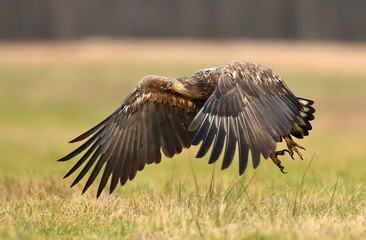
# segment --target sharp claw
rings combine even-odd
[[[291,157],[294,161],[293,153],[292,155],[291,152],[288,150],[286,149],[282,150],[285,152],[289,152],[288,153]]]
[[[282,166],[279,162],[277,165],[280,169],[281,172],[285,174],[287,174],[287,172],[283,171],[284,167],[285,166]]]

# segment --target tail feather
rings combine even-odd
[[[315,111],[314,106],[313,108],[314,101],[302,98],[298,98],[299,102],[300,102],[301,108],[300,113],[297,118],[293,123],[293,127],[290,133],[294,136],[301,139],[305,136],[309,135],[309,131],[313,128],[312,127],[309,121],[315,119],[314,115]]]

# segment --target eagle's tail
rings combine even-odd
[[[309,132],[312,128],[310,121],[314,119],[315,118],[313,114],[315,113],[315,109],[313,107],[314,101],[302,98],[298,98],[299,101],[301,105],[301,108],[300,113],[297,118],[293,123],[293,127],[290,133],[294,136],[301,139],[309,134]]]

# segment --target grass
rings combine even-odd
[[[343,45],[310,45],[317,49],[313,57],[317,59],[325,59],[323,70],[320,66],[299,62],[296,52],[305,54],[312,49],[306,44],[289,44],[288,48],[278,43],[236,43],[225,51],[218,42],[192,44],[173,40],[167,43],[123,41],[111,44],[117,49],[110,51],[102,43],[84,42],[69,44],[26,44],[18,45],[0,44],[0,49],[6,49],[0,59],[0,153],[0,239],[152,239],[156,238],[177,239],[360,239],[366,235],[366,179],[364,172],[366,168],[364,141],[366,116],[365,105],[366,70],[361,68],[354,69],[365,59],[360,57],[365,51],[363,46],[357,46],[359,51]],[[222,65],[230,58],[262,62],[275,67],[295,94],[315,100],[317,111],[311,135],[298,142],[308,148],[304,153],[305,161],[285,157],[283,161],[289,174],[284,175],[269,161],[263,160],[256,171],[249,167],[243,176],[238,176],[238,164],[235,160],[229,169],[220,171],[221,161],[214,165],[207,165],[208,158],[198,159],[194,158],[197,148],[192,148],[171,159],[165,159],[158,165],[149,165],[123,188],[118,188],[111,196],[104,192],[99,200],[95,199],[97,186],[93,186],[85,195],[80,196],[82,184],[69,189],[72,179],[61,179],[73,162],[61,163],[55,161],[76,147],[66,142],[98,122],[112,112],[142,77],[149,74],[172,76],[190,75],[199,68]],[[356,57],[342,60],[345,53],[345,48],[348,56]],[[330,61],[343,68],[328,66]],[[332,53],[333,59],[328,60],[327,50]],[[164,51],[158,56],[156,48]],[[209,58],[200,52],[212,54]],[[29,53],[22,59],[22,52]],[[180,45],[188,51],[179,50]],[[276,52],[280,45],[282,51]]]

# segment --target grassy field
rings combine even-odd
[[[261,239],[363,239],[366,235],[366,150],[365,146],[366,122],[366,46],[335,43],[247,42],[216,42],[172,40],[168,41],[136,41],[131,39],[118,41],[90,41],[55,43],[0,43],[0,238],[7,239]],[[315,100],[316,116],[310,136],[298,142],[306,147],[304,161],[282,158],[288,174],[283,175],[272,162],[263,160],[255,171],[250,166],[243,176],[239,177],[237,159],[226,171],[220,171],[221,161],[214,165],[207,165],[208,159],[194,159],[198,148],[192,148],[171,159],[164,158],[161,164],[148,166],[123,188],[118,188],[111,196],[104,192],[99,199],[95,198],[97,187],[93,186],[85,195],[80,196],[82,184],[69,189],[73,178],[61,179],[75,161],[63,163],[55,161],[78,146],[66,142],[103,119],[113,111],[144,75],[153,74],[174,77],[189,75],[201,68],[224,65],[228,61],[234,59],[264,63],[276,69],[296,95]]]

